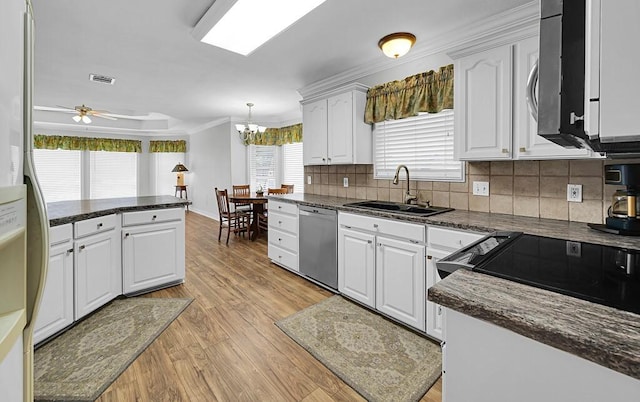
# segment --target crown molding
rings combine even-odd
[[[343,84],[329,88],[325,88],[319,92],[315,92],[302,99],[299,103],[304,104],[323,98],[325,98],[343,93],[351,91],[359,91],[365,93],[368,91],[369,87],[365,85],[360,83],[354,82],[355,83]]]
[[[486,47],[498,46],[497,43],[509,40],[513,42],[537,34],[539,17],[539,1],[532,1],[523,5],[495,15],[464,27],[464,29],[457,29],[438,36],[426,43],[416,45],[408,55],[396,60],[385,58],[378,61],[370,62],[308,85],[297,90],[304,101],[358,80],[369,75],[381,72],[397,66],[413,62],[434,54],[447,53],[450,57],[463,55],[465,49],[474,49],[478,52],[480,44],[489,43],[498,38],[498,41]]]
[[[228,117],[224,117],[222,118],[210,121],[198,126],[192,127],[186,130],[185,130],[187,134],[191,135],[202,132],[210,128],[216,127],[223,124],[230,123],[232,118]]]

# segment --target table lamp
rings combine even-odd
[[[176,185],[179,186],[184,186],[184,176],[183,172],[185,172],[189,170],[183,164],[179,162],[172,170],[172,172],[177,172],[177,181]]]

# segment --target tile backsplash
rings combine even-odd
[[[450,207],[457,209],[586,222],[603,223],[611,198],[617,187],[603,184],[603,160],[552,160],[548,161],[520,161],[466,162],[466,181],[462,183],[410,181],[411,193],[417,193],[421,203],[428,199],[432,205]],[[363,199],[372,199],[402,202],[407,182],[403,180],[397,185],[392,185],[391,180],[373,179],[373,165],[333,165],[329,166],[305,166],[305,183],[310,175],[312,185],[305,184],[305,193]],[[581,203],[567,201],[567,184],[582,184],[583,199]],[[476,196],[471,193],[473,181],[489,182],[489,196]],[[343,187],[343,177],[348,177],[349,187]]]

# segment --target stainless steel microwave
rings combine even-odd
[[[529,76],[527,96],[533,117],[538,120],[538,134],[551,141],[565,147],[588,148],[612,156],[640,155],[640,127],[637,116],[640,106],[640,74],[636,71],[640,61],[640,53],[631,46],[640,36],[640,2],[636,0],[541,0],[540,41],[539,61]]]

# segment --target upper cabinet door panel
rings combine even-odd
[[[304,165],[312,165],[325,164],[327,156],[327,100],[323,99],[303,106],[303,127],[304,131],[303,138],[303,155]]]
[[[511,159],[511,136],[512,52],[512,46],[503,46],[462,58],[457,62],[456,71],[456,91],[455,96],[457,152],[459,159],[479,160],[484,159]]]
[[[328,147],[328,163],[333,164],[338,164],[351,163],[353,160],[353,120],[354,116],[353,107],[353,92],[348,92],[343,94],[337,95],[329,98],[327,106],[328,112],[328,127],[327,131]]]

